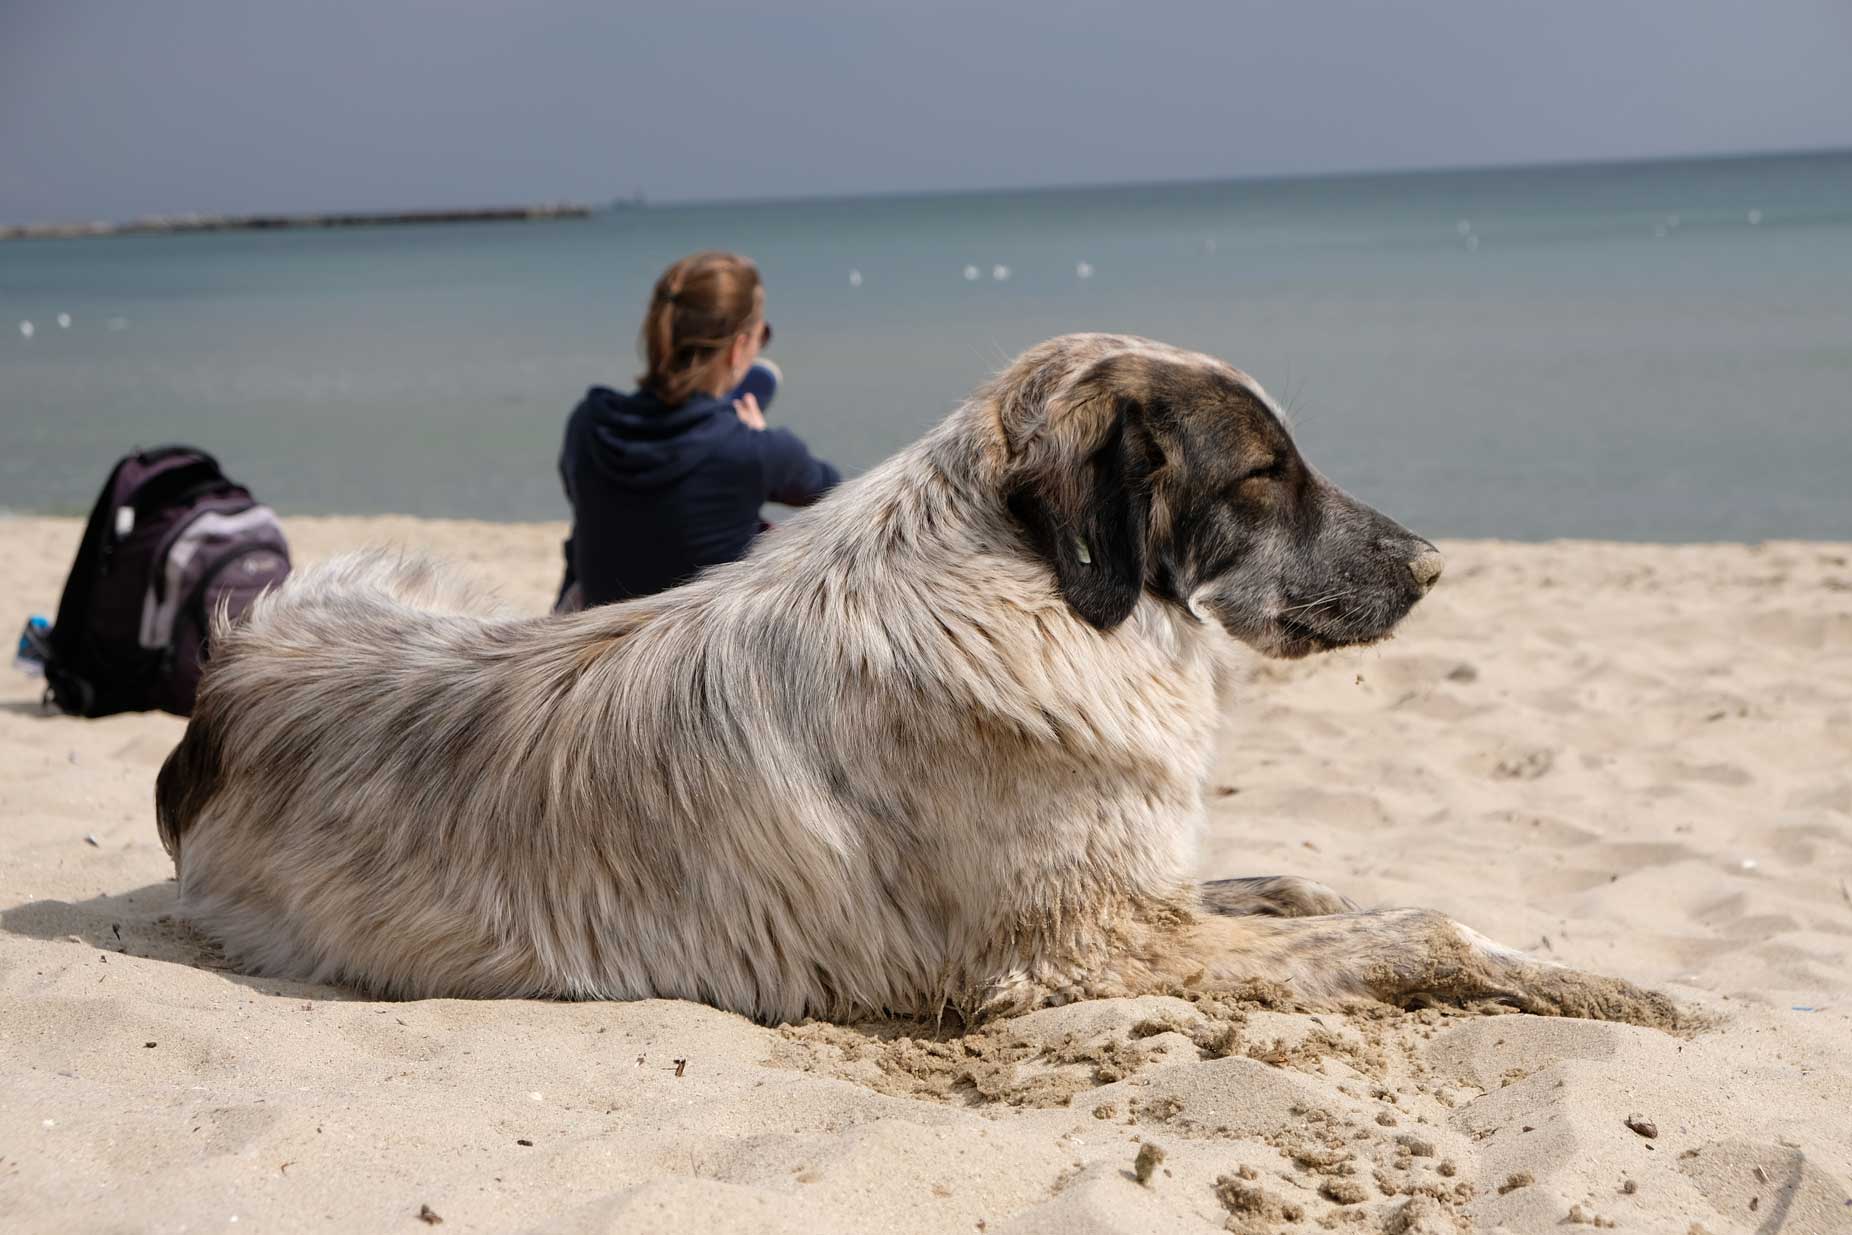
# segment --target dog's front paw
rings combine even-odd
[[[1514,966],[1502,979],[1492,997],[1526,1013],[1629,1023],[1670,1030],[1688,1026],[1692,1020],[1667,997],[1623,980],[1552,965]]]
[[[1436,946],[1431,954],[1440,961],[1433,972],[1440,979],[1432,990],[1417,982],[1393,1001],[1408,1004],[1439,1000],[1452,1003],[1495,1002],[1528,1014],[1624,1022],[1675,1030],[1691,1021],[1669,998],[1622,980],[1572,969],[1499,944],[1460,924],[1443,919],[1442,932],[1455,936],[1465,947],[1451,958],[1448,945]]]

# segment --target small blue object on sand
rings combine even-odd
[[[43,676],[45,666],[50,656],[49,639],[52,624],[42,616],[35,615],[29,618],[19,637],[13,667],[30,676]]]

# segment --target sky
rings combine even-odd
[[[118,219],[153,213],[397,209],[569,200],[595,203],[643,191],[652,201],[819,196],[1586,160],[1852,146],[1852,3],[1842,0],[1212,0],[958,2],[611,0],[0,0],[0,222]]]

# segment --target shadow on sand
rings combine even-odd
[[[297,999],[352,1002],[362,997],[335,987],[280,979],[255,977],[230,970],[216,946],[174,916],[175,882],[170,879],[128,891],[79,901],[39,900],[0,911],[0,931],[39,940],[82,943],[98,950],[208,971],[257,993]]]

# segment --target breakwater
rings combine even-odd
[[[304,229],[321,229],[496,222],[524,222],[584,218],[593,213],[593,206],[564,203],[523,206],[389,212],[156,216],[120,222],[55,223],[0,226],[0,239],[65,238],[111,235]]]

